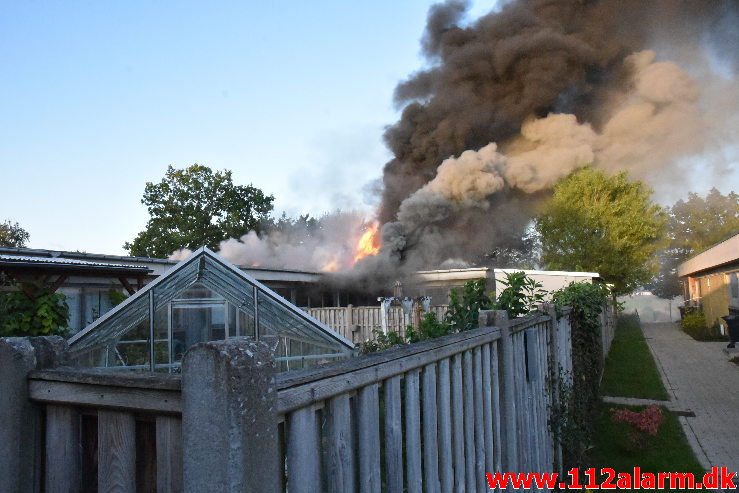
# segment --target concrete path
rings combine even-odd
[[[726,342],[698,342],[686,335],[673,323],[642,324],[645,337],[660,370],[663,381],[673,403],[670,407],[695,413],[695,417],[679,417],[683,427],[700,463],[707,469],[713,466],[726,466],[732,471],[739,471],[739,366],[729,362],[723,350]]]

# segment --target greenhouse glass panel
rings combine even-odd
[[[186,351],[196,343],[240,336],[263,341],[272,349],[282,371],[305,368],[352,356],[354,345],[336,333],[206,248],[202,248],[74,336],[69,341],[73,358],[79,366],[109,367],[156,371],[177,371]]]

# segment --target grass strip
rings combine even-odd
[[[640,411],[645,407],[619,406],[601,402],[595,424],[594,443],[589,455],[590,459],[590,466],[599,470],[604,467],[612,468],[618,473],[632,473],[635,466],[639,466],[642,471],[655,474],[661,472],[689,472],[694,474],[697,481],[701,481],[704,471],[694,456],[676,415],[662,408],[665,419],[656,436],[651,437],[645,447],[637,448],[631,444],[628,436],[632,425],[628,423],[611,421],[612,409],[625,408]],[[684,491],[682,490],[661,490],[665,491]]]
[[[614,339],[605,363],[604,374],[601,385],[601,395],[605,395],[621,397],[630,397],[661,400],[669,399],[654,361],[645,340],[637,316],[623,315],[619,317]]]

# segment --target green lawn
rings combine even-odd
[[[691,450],[676,416],[663,408],[666,419],[661,426],[657,435],[651,438],[651,442],[642,449],[636,449],[629,443],[628,435],[631,424],[612,421],[610,409],[624,407],[601,403],[595,425],[594,445],[590,455],[590,466],[599,469],[603,467],[613,468],[617,472],[631,472],[635,466],[641,467],[642,471],[655,474],[659,472],[693,472],[697,480],[701,480],[704,472]],[[631,409],[638,411],[644,408],[632,407]]]
[[[601,385],[601,395],[667,400],[669,398],[638,323],[638,319],[633,315],[620,316],[610,351],[605,364],[604,374]]]
[[[636,447],[628,440],[632,424],[612,421],[612,409],[628,407],[600,402],[594,428],[593,446],[588,455],[588,465],[599,469],[605,467],[612,468],[618,473],[632,472],[635,466],[641,467],[642,471],[655,474],[661,472],[691,472],[696,475],[696,480],[700,481],[704,472],[699,463],[695,458],[679,423],[677,416],[663,408],[665,419],[656,436],[650,438],[644,447]],[[605,367],[601,388],[601,395],[668,400],[667,395],[652,357],[635,316],[620,317],[615,336]],[[637,412],[644,407],[630,407]]]

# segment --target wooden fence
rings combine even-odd
[[[0,421],[6,425],[0,429],[0,492],[164,492],[187,491],[289,493],[342,492],[486,492],[485,472],[552,472],[559,454],[548,427],[549,406],[556,397],[557,377],[549,369],[560,367],[571,372],[570,322],[568,313],[558,319],[550,307],[549,313],[509,321],[504,311],[480,312],[481,328],[324,366],[317,369],[276,374],[272,356],[265,345],[241,338],[198,344],[187,352],[180,375],[122,373],[109,370],[47,369],[64,362],[65,346],[58,338],[0,339]]]
[[[306,309],[306,312],[356,344],[375,339],[374,331],[382,329],[381,306],[367,306],[355,307],[351,306],[336,308],[314,308]],[[420,306],[415,306],[410,316],[405,316],[403,310],[400,306],[391,306],[388,312],[387,321],[387,329],[404,335],[407,324],[417,328],[421,315]],[[442,320],[448,309],[448,305],[436,305],[430,307],[430,311],[436,314],[438,320]]]

